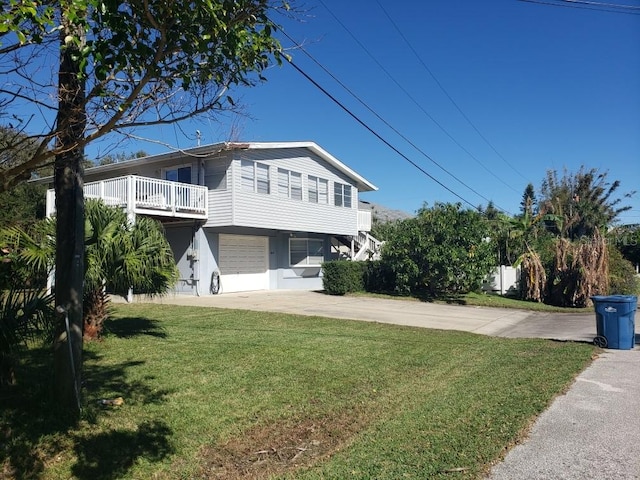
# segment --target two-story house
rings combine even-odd
[[[322,289],[321,263],[345,254],[353,259],[369,258],[379,247],[379,242],[370,236],[371,212],[357,209],[359,192],[378,190],[375,186],[313,142],[286,142],[281,143],[222,143],[90,168],[85,171],[85,197],[101,198],[107,204],[125,208],[133,222],[137,215],[149,215],[162,221],[180,272],[176,292],[199,295],[266,289]],[[53,215],[55,206],[54,191],[47,193],[47,213]]]

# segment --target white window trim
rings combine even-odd
[[[252,177],[253,189],[250,191],[263,195],[267,195],[271,193],[272,186],[271,185],[271,170],[268,164],[246,159],[241,159],[240,166],[240,179],[241,189],[244,189],[243,180],[244,179],[243,174],[244,172],[243,163],[247,162],[252,164]],[[267,192],[260,192],[258,189],[258,165],[266,169],[267,176],[266,180],[267,184]],[[247,188],[245,191],[249,191]]]
[[[289,264],[291,268],[321,267],[322,262],[324,262],[324,240],[319,238],[289,238]],[[291,262],[291,243],[298,241],[306,241],[306,256],[305,258],[307,263],[301,264],[302,263],[295,264]],[[309,241],[319,242],[322,243],[322,249],[323,247],[322,255],[322,259],[320,263],[309,263]]]
[[[302,173],[278,167],[277,171],[278,179],[278,194],[279,196],[288,198],[293,200],[300,201],[304,200],[303,185]],[[294,177],[299,179],[299,184],[300,198],[294,198],[293,193],[294,188],[293,181]],[[280,183],[280,176],[286,174],[286,184],[287,194],[281,194],[280,188],[286,186]]]
[[[339,182],[334,182],[333,197],[334,205],[341,208],[353,208],[354,202],[354,194],[353,196],[354,189],[352,185]],[[348,206],[345,205],[345,188],[348,187],[350,191],[349,199],[350,205]],[[340,193],[341,205],[336,202],[337,197],[336,192],[336,187],[340,185]]]
[[[307,189],[307,197],[309,202],[317,204],[325,205],[329,203],[329,181],[326,179],[321,177],[309,175],[307,178],[308,182]],[[314,191],[316,195],[316,201],[312,201],[310,193],[312,184],[315,188]],[[324,196],[324,201],[321,201],[321,194],[320,185],[324,186],[326,190],[323,192]]]

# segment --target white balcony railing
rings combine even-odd
[[[85,183],[83,191],[85,198],[98,198],[108,205],[121,207],[132,213],[149,215],[187,218],[206,219],[208,214],[207,188],[203,186],[187,184],[152,178],[130,175],[101,181]],[[50,189],[47,193],[47,216],[55,213],[55,193]]]

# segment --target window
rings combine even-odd
[[[269,171],[269,167],[266,165],[258,163],[255,163],[256,169],[256,190],[258,193],[269,194],[270,192]]]
[[[351,186],[349,185],[341,184],[336,182],[334,185],[334,202],[336,206],[340,206],[344,207],[351,208]]]
[[[281,196],[291,198],[295,200],[302,200],[302,174],[279,168],[278,171],[278,194]]]
[[[324,260],[324,241],[320,239],[292,238],[289,240],[290,254],[290,265],[299,267],[302,266],[313,266],[317,267],[321,265]]]
[[[241,183],[243,189],[265,194],[270,194],[269,167],[267,165],[247,160],[241,160]]]
[[[315,203],[326,204],[328,203],[328,181],[324,179],[313,176],[308,176],[308,196],[309,202]]]
[[[185,166],[177,168],[165,170],[165,179],[171,181],[190,184],[191,182],[191,166]]]

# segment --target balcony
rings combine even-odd
[[[126,209],[129,213],[154,216],[206,220],[208,216],[207,187],[138,176],[130,175],[101,181],[85,183],[83,191],[85,198],[93,198],[100,199],[107,205],[120,207]],[[55,213],[55,190],[48,190],[47,194],[46,211],[48,217]]]

